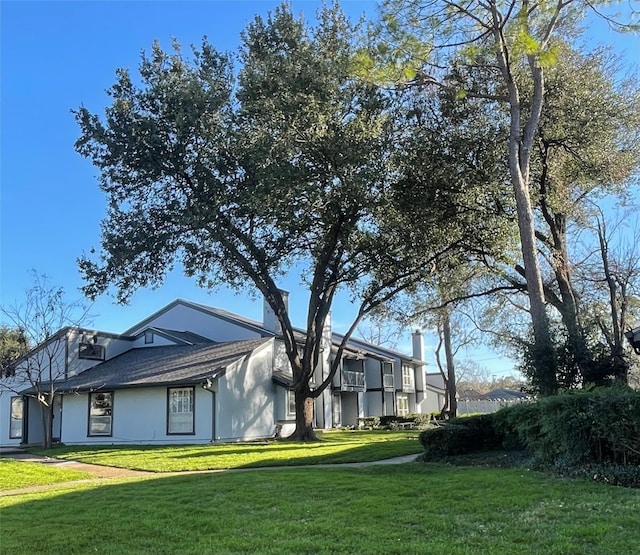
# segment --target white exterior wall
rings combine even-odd
[[[251,356],[228,367],[224,376],[218,379],[215,387],[217,407],[216,418],[216,440],[221,441],[242,440],[271,437],[276,433],[276,386],[272,380],[273,340],[256,349]]]
[[[154,332],[153,343],[145,343],[145,338],[143,334],[134,341],[133,340],[132,346],[135,348],[145,348],[150,347],[169,346],[176,345],[177,341],[172,341]]]
[[[130,330],[131,335],[150,326],[178,331],[188,331],[218,342],[232,341],[259,338],[260,334],[246,328],[223,319],[214,314],[205,312],[182,304],[178,304],[150,321],[145,321],[143,326]]]
[[[428,389],[427,389],[425,398],[420,404],[420,412],[423,414],[435,413],[439,413],[444,405],[444,395],[438,392]]]
[[[168,387],[156,387],[115,390],[113,396],[112,436],[88,436],[89,393],[65,395],[63,400],[62,431],[61,441],[66,444],[124,444],[128,443],[149,444],[185,444],[210,442],[212,438],[212,394],[198,386],[194,387],[195,395],[195,419],[194,426],[195,434],[167,434]]]
[[[83,359],[79,358],[79,347],[83,337],[83,333],[73,330],[68,333],[67,360],[68,377],[73,376],[91,368],[102,362],[101,360]],[[105,360],[113,358],[129,350],[134,346],[131,341],[103,335],[97,332],[86,333],[85,337],[88,338],[95,333],[97,339],[96,344],[105,347]]]
[[[14,377],[12,378],[2,378],[0,381],[0,446],[16,446],[20,444],[22,440],[21,438],[10,439],[10,420],[11,398],[19,395],[14,392],[28,387],[28,383]],[[27,409],[25,402],[24,410],[25,414]]]

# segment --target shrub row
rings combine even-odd
[[[590,473],[604,481],[634,485],[640,484],[640,393],[626,388],[616,387],[584,392],[572,392],[541,399],[537,402],[514,405],[491,414],[454,419],[442,427],[423,431],[419,436],[427,459],[498,449],[525,449],[541,465],[550,466],[569,474],[579,471]]]

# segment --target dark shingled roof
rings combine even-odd
[[[96,389],[121,388],[173,384],[187,384],[198,383],[208,378],[217,378],[222,374],[226,366],[250,354],[253,350],[269,341],[268,338],[203,345],[168,346],[137,348],[106,361],[59,384],[58,391],[63,392],[92,390]]]
[[[147,330],[153,331],[162,335],[167,338],[190,344],[213,344],[215,342],[207,338],[192,332],[184,331],[177,331],[163,328],[151,327]]]

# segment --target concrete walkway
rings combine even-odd
[[[348,463],[261,467],[203,470],[191,471],[157,472],[143,471],[92,464],[69,460],[64,460],[30,454],[19,449],[0,449],[0,456],[20,461],[38,463],[91,474],[94,478],[71,481],[7,490],[0,492],[0,497],[45,491],[66,486],[87,483],[99,483],[120,478],[160,477],[199,474],[208,474],[230,472],[274,471],[285,469],[289,470],[311,468],[360,468],[379,465],[396,465],[414,462],[419,454],[408,455],[376,461]]]

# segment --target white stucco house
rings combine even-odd
[[[266,303],[261,323],[216,308],[178,299],[121,334],[74,328],[62,328],[46,342],[56,353],[50,363],[57,383],[54,406],[53,439],[66,444],[181,444],[238,441],[272,437],[278,432],[285,436],[294,429],[294,398],[291,389],[291,371],[273,312]],[[357,424],[361,417],[437,412],[442,406],[443,392],[426,383],[422,336],[417,331],[413,336],[413,354],[406,355],[355,339],[350,341],[332,383],[316,401],[315,422],[318,429]],[[42,438],[40,408],[30,384],[20,380],[20,367],[46,350],[44,343],[33,349],[18,362],[15,377],[0,379],[0,446],[40,443]],[[342,336],[331,333],[329,324],[324,334],[327,347],[316,371],[318,379],[325,375]]]

